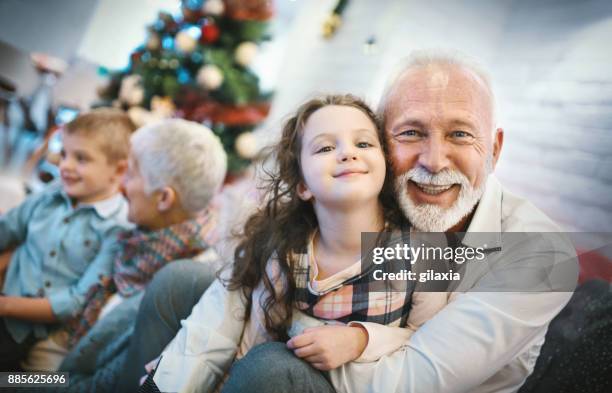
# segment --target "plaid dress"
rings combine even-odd
[[[296,285],[296,307],[307,314],[322,320],[335,321],[345,324],[352,321],[361,322],[369,322],[398,327],[406,327],[411,307],[411,301],[414,285],[407,281],[395,282],[387,280],[375,280],[374,270],[380,270],[384,272],[397,272],[397,269],[410,270],[412,265],[407,261],[399,261],[387,262],[377,265],[371,262],[371,258],[363,258],[348,268],[329,277],[324,280],[317,282],[317,267],[314,258],[313,235],[308,245],[305,253],[295,255],[295,263],[293,273]],[[401,236],[407,241],[408,236],[403,236],[404,232],[394,232],[393,236],[382,236],[380,241],[384,243],[386,239]]]

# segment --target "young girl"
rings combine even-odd
[[[222,273],[206,292],[175,338],[163,352],[155,373],[154,382],[161,391],[212,391],[228,371],[235,357],[241,358],[254,346],[262,342],[291,339],[287,345],[299,356],[321,370],[332,370],[352,360],[375,360],[405,344],[408,335],[402,332],[402,340],[363,351],[368,341],[363,323],[381,323],[394,328],[418,327],[444,305],[443,294],[437,295],[432,302],[414,301],[411,290],[378,292],[367,263],[361,262],[361,233],[400,229],[402,214],[396,210],[392,194],[390,168],[385,159],[385,143],[375,115],[361,100],[349,95],[334,95],[308,101],[286,123],[275,151],[279,169],[269,180],[267,205],[246,222],[243,241],[236,251],[233,269]]]

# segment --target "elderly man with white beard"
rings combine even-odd
[[[222,392],[334,392],[327,379],[342,392],[441,392],[516,392],[532,372],[550,322],[571,298],[571,290],[530,292],[496,290],[487,291],[491,282],[481,272],[469,277],[466,291],[451,291],[446,294],[447,304],[408,339],[407,329],[362,322],[366,345],[352,351],[368,362],[354,361],[323,374],[292,354],[282,342],[261,344],[234,365]],[[494,97],[487,74],[469,61],[455,55],[420,52],[412,55],[385,91],[379,110],[388,141],[390,157],[396,177],[395,183],[398,201],[414,232],[467,232],[464,242],[469,234],[488,233],[487,251],[494,253],[512,248],[515,244],[504,243],[503,234],[517,232],[560,232],[559,228],[532,204],[508,192],[492,174],[500,156],[504,139],[502,128],[496,128]],[[173,324],[178,331],[177,306],[168,303],[189,275],[199,276],[193,269],[189,274],[174,274],[168,271],[161,275],[167,277],[152,284],[143,303],[169,309],[140,316],[142,330]],[[570,259],[575,255],[572,249],[557,250],[563,258]],[[537,261],[526,269],[535,276],[541,273]],[[388,349],[387,355],[375,360],[371,354],[384,352],[380,348]],[[183,302],[186,316],[194,303],[190,300]],[[143,364],[142,359],[152,359],[139,354],[141,360],[127,363]],[[503,267],[514,263],[511,257]]]
[[[501,234],[491,238],[488,247],[493,250],[504,250],[504,232],[561,232],[558,227],[532,204],[508,192],[492,174],[501,152],[504,139],[503,129],[496,127],[495,102],[488,75],[471,61],[457,55],[427,52],[417,52],[412,55],[396,78],[389,84],[379,108],[388,140],[391,159],[396,177],[395,184],[399,205],[415,230],[426,232],[459,232]],[[549,322],[561,311],[572,295],[571,290],[531,293],[505,291],[491,292],[478,291],[480,282],[476,279],[467,293],[448,292],[448,305],[421,327],[401,349],[379,360],[374,368],[367,364],[351,363],[329,374],[334,381],[344,380],[346,391],[391,392],[516,392],[532,371],[543,344]],[[368,342],[362,356],[371,348],[383,345],[394,347],[393,340],[402,340],[402,332],[379,325],[363,323],[368,333]],[[568,261],[575,256],[573,249],[563,248]]]

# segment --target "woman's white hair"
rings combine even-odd
[[[420,68],[425,68],[431,66],[454,67],[462,68],[474,74],[480,81],[490,97],[491,109],[491,118],[494,131],[496,127],[496,105],[491,76],[479,62],[459,51],[454,50],[432,49],[426,50],[417,50],[413,51],[404,59],[400,63],[396,70],[388,80],[384,89],[377,108],[377,112],[384,125],[388,100],[395,89],[398,81],[409,71]]]
[[[195,213],[205,208],[222,184],[226,174],[227,166],[227,157],[219,138],[208,128],[200,124],[180,119],[172,119],[163,121],[140,128],[131,137],[131,152],[138,163],[140,173],[144,180],[144,187],[147,194],[167,186],[173,188],[177,193],[184,209],[191,213]]]

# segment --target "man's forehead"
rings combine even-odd
[[[400,96],[413,91],[430,91],[434,92],[443,90],[447,90],[459,92],[466,92],[474,94],[483,94],[488,95],[487,90],[482,80],[471,71],[458,66],[438,65],[430,65],[407,70],[399,76],[395,84],[399,88],[394,89],[395,96],[399,92]]]
[[[480,79],[469,71],[456,67],[432,65],[405,71],[397,80],[387,99],[385,111],[387,115],[416,108],[416,104],[434,102],[451,108],[464,106],[469,107],[478,107],[479,111],[483,109],[490,109],[491,101],[488,91]]]
[[[407,82],[421,88],[434,89],[444,89],[448,88],[450,80],[450,70],[446,67],[431,65],[429,66],[423,67],[411,70],[407,70],[403,77]]]

